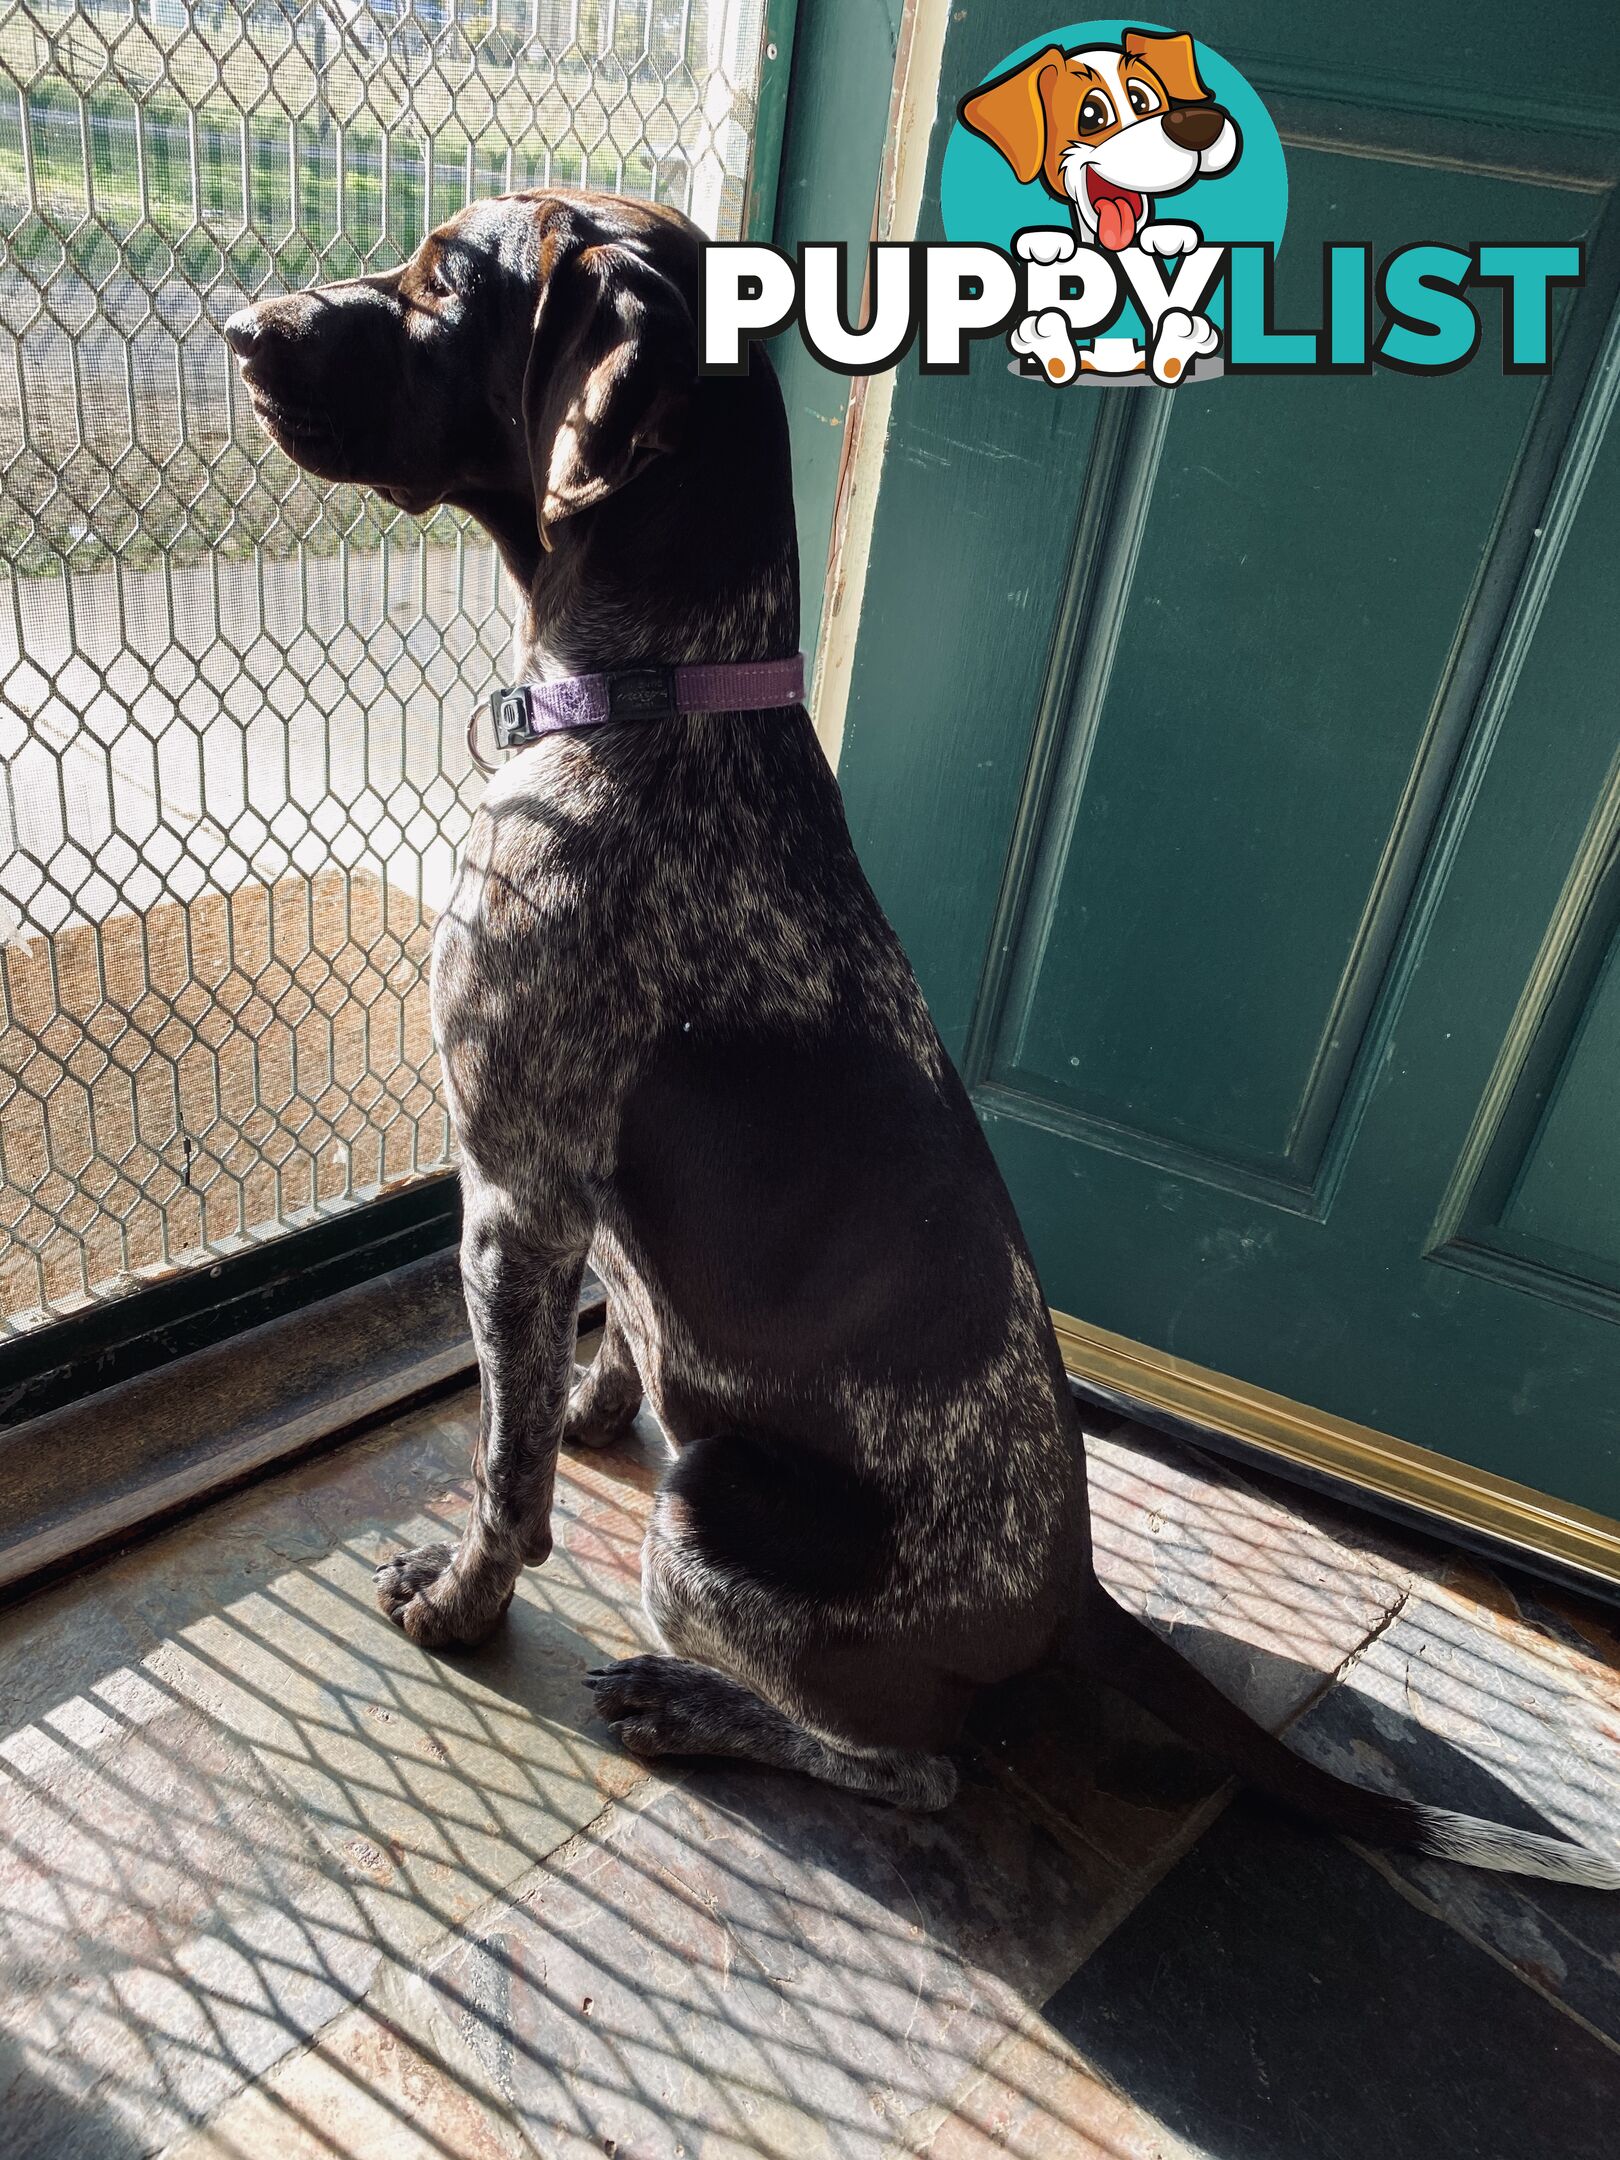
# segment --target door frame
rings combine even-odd
[[[1244,1456],[1259,1455],[1282,1473],[1371,1501],[1378,1510],[1434,1528],[1439,1523],[1498,1554],[1541,1566],[1554,1575],[1620,1593],[1620,1522],[1404,1440],[1106,1330],[1054,1309],[1051,1315],[1066,1371],[1084,1398],[1170,1431],[1230,1443]]]

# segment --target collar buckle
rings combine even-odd
[[[608,716],[610,720],[633,719],[651,720],[675,717],[678,710],[676,694],[676,670],[669,666],[650,666],[614,671],[607,676]]]
[[[498,689],[491,694],[489,701],[497,744],[503,749],[519,747],[535,739],[532,727],[529,695],[526,685],[514,688]]]
[[[534,729],[529,718],[529,691],[522,685],[516,689],[499,689],[490,692],[490,719],[495,722],[495,739],[503,750],[517,750],[524,743],[534,742]]]

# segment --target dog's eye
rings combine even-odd
[[[1107,96],[1098,89],[1088,93],[1081,106],[1079,116],[1080,127],[1086,132],[1093,132],[1111,125],[1115,118],[1114,110]]]
[[[1145,82],[1133,79],[1126,85],[1126,94],[1133,113],[1140,118],[1161,109],[1161,102],[1153,88]]]
[[[455,299],[460,297],[458,287],[448,273],[442,255],[435,255],[421,270],[421,290],[427,295],[437,299]]]

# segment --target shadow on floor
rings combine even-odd
[[[1046,2006],[1048,2023],[1139,2109],[1215,2160],[1454,2160],[1521,2160],[1538,2153],[1564,2160],[1612,2160],[1620,2111],[1620,2052],[1344,1845],[1267,1815],[1246,1799],[1235,1806]]]
[[[0,2031],[0,2144],[9,2156],[50,2156],[50,2160],[137,2160],[150,2149],[125,2124],[91,2100],[75,2096],[32,2071],[8,2036]]]
[[[1595,2157],[1620,2119],[1620,1901],[1360,1853],[1242,1805],[1224,1812],[1223,1774],[1110,1693],[1045,1679],[996,1706],[950,1812],[918,1819],[743,1765],[639,1767],[595,1722],[583,1668],[641,1648],[636,1559],[655,1460],[627,1452],[564,1465],[553,1560],[527,1576],[507,1627],[476,1655],[422,1654],[375,1611],[369,1567],[382,1550],[453,1532],[465,1507],[470,1398],[265,1483],[1,1621],[0,2014],[16,2096],[0,2134],[5,2160],[191,2160],[189,2126],[207,2121],[243,2160],[515,2153],[673,2160],[678,2150],[866,2160],[1048,2155],[1265,2160]],[[1620,1777],[1620,1685],[1601,1625],[1531,1626],[1500,1584],[1431,1580],[1404,1558],[1329,1533],[1186,1459],[1114,1450],[1108,1505],[1180,1647],[1316,1757],[1356,1780],[1551,1833],[1613,1832]],[[462,2099],[498,2125],[476,2146],[449,2126]]]
[[[1027,1692],[1001,1730],[987,1729],[958,1803],[939,1818],[912,1818],[746,1765],[695,1765],[637,1814],[596,1825],[523,1906],[437,1965],[432,1983],[493,2087],[545,2153],[702,2151],[711,2139],[784,2155],[946,2155],[977,2113],[1003,2152],[1168,2156],[1173,2135],[1214,2160],[1311,2160],[1340,2151],[1390,2160],[1518,2160],[1538,2149],[1581,2160],[1605,2150],[1620,2086],[1620,2054],[1373,1863],[1328,1836],[1244,1805],[1206,1829],[1221,1774],[1113,1696],[1067,1684]],[[1555,1832],[1558,1827],[1470,1759],[1432,1736],[1422,1751],[1436,1798],[1466,1797],[1498,1819]],[[1612,1910],[1590,1894],[1530,1885],[1544,1916]],[[1539,2086],[1566,2061],[1571,2075],[1544,2115],[1558,2142],[1538,2147],[1530,2136]],[[1315,1674],[1276,1674],[1308,1699]],[[1439,2136],[1448,2106],[1465,2137]],[[1025,2006],[1046,2001],[1046,2021],[1029,2024]]]

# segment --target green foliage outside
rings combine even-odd
[[[15,404],[19,385],[0,374],[0,574],[39,575],[116,559],[138,568],[220,554],[335,552],[341,544],[376,545],[398,518],[375,499],[309,482],[232,415],[228,362],[212,363],[206,328],[193,330],[180,368],[173,343],[149,375],[76,352],[48,325],[27,331],[35,291],[64,293],[97,287],[108,319],[125,330],[150,310],[173,330],[227,313],[240,295],[392,266],[433,226],[476,195],[556,180],[684,201],[685,173],[676,145],[700,104],[699,82],[679,64],[668,79],[626,66],[600,78],[576,51],[542,71],[532,95],[514,71],[393,101],[398,117],[385,126],[341,67],[313,76],[298,54],[250,85],[218,69],[212,95],[187,101],[166,81],[150,90],[105,79],[86,86],[1,51],[0,76],[0,283],[6,326],[24,331],[25,413]],[[324,84],[347,104],[341,121],[316,92]],[[452,538],[462,521],[443,513],[431,531]],[[477,135],[455,121],[458,109],[477,115]]]
[[[429,145],[420,134],[359,121],[343,128],[312,113],[295,119],[268,110],[244,115],[225,103],[190,112],[177,99],[158,96],[138,105],[126,91],[107,87],[81,99],[68,83],[45,81],[27,92],[28,154],[22,141],[23,102],[16,91],[0,109],[0,224],[9,263],[41,282],[66,264],[97,283],[121,267],[143,282],[176,275],[204,288],[222,276],[250,291],[270,278],[287,285],[351,274],[410,252],[426,231],[476,195],[557,180],[650,195],[655,171],[635,114],[620,116],[633,139],[620,151],[611,141],[589,148],[569,121],[549,143],[538,131],[513,143],[495,134],[478,143],[448,128]],[[41,215],[30,207],[27,169],[31,157]],[[680,180],[678,168],[665,174],[663,193]],[[90,142],[89,185],[82,144]]]

